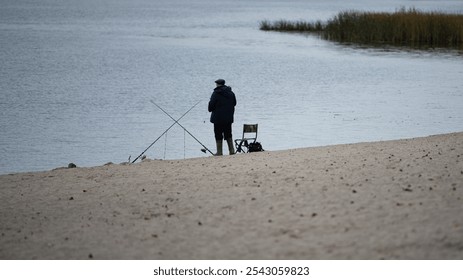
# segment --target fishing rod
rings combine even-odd
[[[214,155],[215,154],[211,151],[203,144],[193,135],[182,125],[169,114],[162,108],[158,105],[152,100],[149,101],[152,103],[162,111],[173,120],[174,120],[176,124],[177,124],[182,128],[195,140],[204,148],[200,150],[203,152],[204,153],[208,152],[212,155]]]
[[[137,160],[150,148],[164,135],[176,124],[178,124],[178,121],[182,119],[185,115],[189,113],[192,109],[198,105],[201,101],[199,101],[195,104],[187,111],[177,120],[173,119],[175,122],[170,126],[154,141],[136,158],[131,162],[133,164]]]

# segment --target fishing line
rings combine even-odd
[[[152,100],[149,101],[152,103],[162,111],[173,120],[174,120],[176,124],[177,124],[181,127],[195,140],[204,148],[200,150],[205,153],[206,153],[206,151],[210,153],[212,155],[214,155],[215,154],[211,151],[203,144],[193,135],[182,125],[169,114],[161,107],[158,105]]]
[[[165,134],[165,138],[164,153],[164,158],[163,156],[164,160],[166,159],[166,155],[167,143],[167,137],[168,133]]]
[[[177,120],[173,120],[176,121],[170,126],[154,141],[138,156],[130,163],[135,163],[136,159],[137,160],[144,155],[145,152],[150,148],[165,134],[179,121],[195,107],[202,101],[199,101],[195,104],[179,118]],[[151,101],[151,102],[155,103],[152,101]]]

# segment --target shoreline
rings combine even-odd
[[[0,175],[0,209],[2,213],[0,232],[0,259],[459,259],[463,258],[463,202],[463,132],[417,138],[306,148],[218,157],[211,157],[176,160],[150,160],[130,165],[113,164],[105,166],[57,169],[50,171]]]

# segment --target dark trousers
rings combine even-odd
[[[228,124],[214,124],[214,132],[216,141],[221,141],[224,139],[231,139],[232,137],[232,124],[230,123]]]

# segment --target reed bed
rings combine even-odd
[[[269,31],[274,31],[297,32],[320,32],[324,31],[325,27],[321,21],[318,21],[314,23],[302,21],[290,22],[292,21],[282,20],[272,22],[265,20],[260,22],[260,30]]]
[[[422,12],[413,8],[408,10],[401,9],[393,13],[379,12],[370,12],[348,11],[341,12],[333,18],[324,23],[319,21],[315,22],[308,22],[300,21],[294,22],[283,20],[272,22],[266,21],[262,21],[260,25],[260,30],[268,30],[292,32],[313,32],[318,34],[324,39],[342,42],[346,42],[366,44],[388,44],[415,47],[446,47],[463,49],[463,14],[451,14],[439,12]]]

